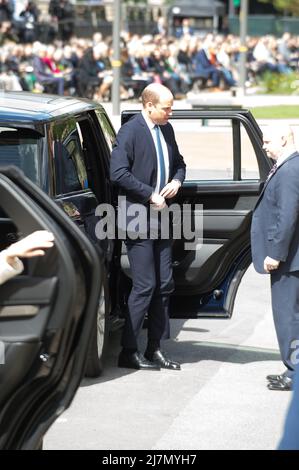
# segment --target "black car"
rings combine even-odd
[[[0,166],[13,165],[19,167],[27,178],[15,170],[4,170],[0,176],[1,208],[1,250],[21,235],[40,227],[50,229],[59,241],[55,250],[42,260],[29,262],[24,276],[9,281],[0,288],[0,345],[5,343],[7,363],[0,366],[1,389],[0,396],[0,448],[33,448],[55,418],[70,403],[85,368],[87,375],[96,376],[101,372],[103,352],[109,329],[121,323],[130,286],[130,270],[124,246],[120,240],[107,239],[99,240],[94,233],[98,218],[96,208],[101,202],[117,206],[117,195],[109,180],[109,161],[115,134],[106,112],[100,105],[71,97],[59,97],[18,92],[2,94],[0,109]],[[203,223],[203,240],[190,240],[183,237],[173,240],[173,256],[175,291],[171,300],[173,316],[182,318],[231,317],[239,283],[251,260],[249,231],[252,211],[271,165],[262,148],[262,133],[250,112],[242,109],[200,109],[174,112],[172,118],[179,146],[187,164],[187,177],[176,200],[177,205],[188,207],[191,222],[201,219]],[[7,306],[24,306],[24,313],[6,315]],[[123,123],[136,112],[129,111],[122,114]],[[28,304],[34,307],[34,315],[26,314]]]
[[[95,208],[102,202],[111,203],[112,192],[109,180],[109,158],[115,134],[103,107],[77,99],[22,93],[6,93],[1,95],[0,120],[0,165],[14,165],[20,168],[28,178],[53,199],[57,204],[91,240],[103,264],[103,274],[100,287],[101,291],[95,327],[91,336],[86,371],[89,376],[98,376],[102,369],[102,353],[104,345],[104,334],[107,329],[105,313],[115,310],[109,292],[114,289],[111,276],[114,251],[114,240],[98,241],[95,236]],[[115,324],[119,320],[112,315],[110,323]],[[10,242],[18,236],[10,233]]]

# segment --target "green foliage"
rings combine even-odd
[[[299,111],[298,106],[278,105],[280,106],[271,106],[267,107],[263,106],[255,108],[251,108],[250,110],[256,119],[299,119]]]
[[[294,95],[299,95],[299,74],[295,72],[288,74],[282,74],[267,72],[262,75],[260,84],[264,92],[271,94]]]
[[[289,13],[293,14],[295,16],[299,16],[299,0],[260,0],[261,2],[266,3],[271,3],[278,10]]]

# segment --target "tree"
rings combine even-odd
[[[271,3],[278,10],[289,13],[293,14],[295,16],[299,16],[299,0],[260,0],[261,2],[266,3]]]

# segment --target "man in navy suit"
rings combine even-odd
[[[277,161],[269,174],[253,214],[251,233],[252,256],[255,269],[260,273],[270,273],[273,317],[282,360],[287,370],[281,374],[267,376],[269,390],[292,390],[294,368],[297,359],[299,334],[299,155],[295,148],[293,132],[289,126],[273,127],[264,134],[264,147],[269,157]]]
[[[176,195],[185,177],[185,163],[179,152],[172,127],[168,122],[173,107],[173,96],[169,89],[159,84],[150,84],[143,90],[142,97],[143,111],[121,127],[116,139],[116,143],[112,152],[110,174],[112,182],[118,186],[120,194],[126,197],[127,209],[140,206],[146,213],[146,232],[136,239],[128,233],[125,241],[132,275],[132,288],[128,301],[128,312],[122,337],[122,348],[118,363],[119,367],[149,370],[164,368],[175,370],[180,370],[180,364],[168,358],[160,348],[160,340],[169,338],[169,320],[168,311],[170,294],[173,290],[171,240],[162,238],[157,225],[157,237],[151,237],[149,228],[152,210],[162,211],[168,201]],[[138,337],[146,314],[148,314],[148,342],[144,357],[138,349]],[[129,226],[129,220],[126,220],[127,230]]]

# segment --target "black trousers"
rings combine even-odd
[[[158,342],[162,339],[166,339],[170,337],[169,318],[169,297],[174,287],[172,273],[171,240],[157,240],[145,239],[147,240],[125,241],[132,275],[132,289],[128,301],[128,313],[123,331],[122,344],[123,348],[138,349],[138,337],[146,314],[148,314],[148,339]]]
[[[272,307],[274,322],[282,360],[288,370],[287,376],[292,377],[294,373],[294,369],[299,359],[299,331],[299,271],[281,274],[279,271],[275,273],[271,273],[271,289]]]

